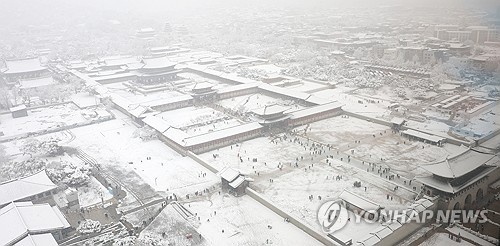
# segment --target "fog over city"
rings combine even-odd
[[[108,0],[0,0],[0,245],[86,246],[299,245],[403,245],[407,246],[478,245],[500,245],[500,2],[494,0]]]

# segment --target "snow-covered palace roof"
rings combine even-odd
[[[437,163],[423,166],[424,169],[432,173],[434,175],[422,177],[417,177],[416,180],[428,186],[438,190],[452,194],[454,194],[480,180],[485,177],[497,168],[500,163],[500,157],[493,155],[479,152],[472,149],[469,149],[453,157]]]
[[[49,178],[44,170],[43,170],[35,174],[21,178],[0,183],[0,207],[11,202],[20,200],[31,196],[36,195],[58,188]]]
[[[422,168],[431,173],[438,176],[446,178],[457,178],[462,176],[470,172],[483,165],[488,164],[498,164],[499,158],[492,154],[483,153],[472,149],[467,149],[457,155],[439,162],[432,164],[427,165],[423,165]]]
[[[156,58],[151,57],[143,58],[141,62],[145,64],[142,68],[145,69],[156,69],[163,68],[172,67],[176,65],[176,63],[170,61],[165,57],[154,57]]]
[[[282,114],[291,108],[279,105],[270,105],[272,106],[267,106],[256,109],[252,111],[253,113],[258,115],[261,116],[269,115]]]
[[[7,60],[5,61],[7,68],[7,70],[3,73],[6,74],[15,74],[20,73],[33,72],[45,70],[47,69],[46,67],[42,67],[38,58],[27,58],[29,59],[11,60]]]
[[[34,204],[30,202],[19,202],[15,203],[11,203],[0,210],[0,245],[13,245],[29,235],[48,233],[56,230],[60,230],[71,227],[70,225],[57,207],[52,207],[48,204]]]
[[[418,131],[412,129],[408,129],[401,132],[401,133],[415,137],[422,139],[424,139],[428,141],[436,143],[441,141],[442,142],[446,139],[438,136],[432,135]]]
[[[224,167],[218,174],[221,178],[229,182],[233,182],[234,181],[240,176],[240,172],[239,171],[234,169],[230,167]]]
[[[8,110],[10,110],[10,112],[15,112],[27,109],[26,105],[22,104],[14,107],[12,107]]]

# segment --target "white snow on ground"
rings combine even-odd
[[[232,117],[221,112],[208,107],[184,107],[186,108],[177,109],[169,111],[165,111],[156,115],[173,127],[182,128],[182,130],[188,130],[187,133],[189,134],[197,135],[208,132],[210,130],[218,130],[226,128],[233,126],[240,125],[237,120],[232,119]]]
[[[198,125],[190,127],[186,129],[183,131],[191,136],[194,136],[204,134],[209,132],[221,130],[223,129],[241,125],[240,121],[236,119],[231,119],[227,120],[224,120],[213,122],[209,124],[203,125]]]
[[[445,245],[450,246],[460,246],[473,245],[463,240],[460,242],[458,242],[454,240],[449,238],[449,234],[445,233],[436,233],[430,237],[422,243],[421,242],[420,246],[441,246]]]
[[[479,244],[484,246],[488,246],[490,245],[492,246],[496,244],[494,244],[489,242],[469,232],[458,226],[452,226],[454,227],[450,227],[446,228],[446,230],[455,234],[456,235],[460,234],[461,237],[466,238],[478,243]]]
[[[339,230],[332,233],[336,237],[344,239],[347,238],[352,239],[352,241],[355,245],[358,239],[364,238],[381,226],[381,223],[367,223],[364,219],[360,219],[359,223],[355,221],[356,216],[353,211],[348,210],[350,221],[347,222],[346,225]]]
[[[75,147],[79,147],[92,156],[103,166],[118,167],[125,170],[135,172],[147,183],[157,191],[167,191],[179,194],[191,193],[208,187],[220,181],[216,176],[188,157],[183,157],[159,140],[142,141],[140,138],[133,138],[133,133],[137,128],[126,116],[116,111],[115,114],[120,118],[115,120],[89,126],[78,128],[72,130],[77,138],[69,144]],[[200,176],[203,173],[207,173],[205,177]],[[151,160],[146,160],[146,157],[151,157]]]
[[[24,133],[55,129],[65,126],[81,123],[91,119],[85,116],[85,114],[91,111],[85,110],[81,110],[71,102],[67,104],[52,106],[28,110],[28,117],[12,118],[11,114],[1,114],[0,117],[0,131],[4,133],[4,136],[12,136]]]
[[[220,88],[229,86],[229,84],[221,83],[220,81],[212,79],[193,73],[188,73],[185,72],[177,74],[178,77],[186,79],[189,79],[196,83],[197,82],[207,82],[213,84],[214,84],[215,87],[213,88]],[[189,90],[189,86],[187,86],[186,89]]]
[[[161,209],[162,205],[161,203],[157,203],[157,204],[143,208],[131,213],[127,214],[125,214],[122,218],[133,225],[134,226],[139,227],[143,226],[144,221],[148,221],[152,218],[158,213],[159,209]],[[119,206],[118,211],[126,211],[131,208],[127,206],[125,207],[120,207]]]
[[[461,147],[450,144],[445,144],[443,148],[417,141],[409,141],[409,139],[393,132],[389,127],[348,116],[339,116],[312,123],[309,125],[296,128],[301,134],[306,129],[306,133],[302,135],[312,140],[326,144],[331,144],[334,148],[338,148],[343,152],[366,162],[377,163],[381,163],[390,167],[401,174],[411,174],[410,177],[423,171],[417,168],[421,165],[419,164],[433,162],[445,159],[448,155],[452,155],[459,152]],[[354,141],[360,141],[358,144]]]
[[[89,183],[86,187],[81,187],[77,188],[78,192],[78,196],[80,207],[86,207],[98,204],[102,202],[102,201],[106,201],[112,198],[113,196],[107,188],[102,185],[98,180],[91,176]]]
[[[406,205],[416,194],[405,189],[398,189],[395,193],[393,189],[397,185],[379,177],[377,172],[366,172],[362,163],[356,164],[364,169],[354,167],[345,162],[346,158],[345,154],[337,154],[335,150],[327,151],[321,155],[311,154],[309,148],[305,148],[298,143],[290,142],[290,138],[283,141],[275,139],[273,144],[270,139],[262,137],[246,141],[240,144],[226,147],[200,155],[219,169],[225,166],[230,166],[239,170],[255,179],[252,186],[286,211],[290,212],[294,215],[305,220],[309,225],[320,229],[316,222],[316,212],[320,205],[327,199],[336,198],[345,188],[379,203],[386,207],[400,207]],[[362,181],[362,187],[358,188],[353,187],[354,181]],[[334,155],[333,159],[329,158],[330,165],[325,162],[326,155]],[[278,167],[279,162],[283,164],[282,171]],[[336,180],[335,176],[342,176],[342,180]],[[391,194],[393,199],[387,199],[387,194]],[[340,156],[344,158],[343,162],[339,161]],[[313,195],[313,199],[309,200],[309,195]],[[252,162],[254,158],[258,158],[256,162]],[[298,167],[294,167],[297,161]],[[363,191],[366,185],[367,191]],[[318,196],[323,197],[320,201]]]
[[[273,105],[275,104],[285,106],[289,106],[291,111],[294,111],[305,108],[302,106],[298,105],[294,102],[290,100],[286,100],[272,97],[258,93],[256,94],[246,95],[227,99],[217,102],[217,104],[223,107],[236,111],[240,111],[247,112],[269,105]]]
[[[309,157],[309,151],[305,151],[302,146],[296,144],[284,143],[277,141],[278,145],[271,143],[272,139],[264,137],[249,140],[239,144],[222,148],[199,155],[209,162],[219,170],[226,166],[230,166],[242,171],[242,173],[256,175],[256,172],[260,172],[261,175],[265,173],[271,173],[279,170],[277,167],[279,163],[295,163],[295,158],[301,155]],[[253,158],[257,158],[257,162],[252,161]],[[213,155],[218,155],[214,160]],[[243,161],[239,161],[241,157]]]
[[[273,245],[323,245],[290,223],[285,222],[284,219],[251,198],[247,196],[237,198],[226,195],[213,194],[209,201],[192,202],[185,206],[200,217],[201,226],[197,229],[207,241],[209,245],[264,245],[268,242]],[[271,230],[267,227],[271,225]]]
[[[152,223],[145,228],[141,235],[154,235],[163,239],[161,245],[176,245],[180,246],[197,245],[207,245],[204,239],[200,239],[197,231],[196,233],[196,224],[191,223],[193,222],[185,220],[173,207],[173,205],[169,204],[162,211],[153,221]],[[188,238],[190,234],[191,238]],[[163,233],[165,236],[164,238]]]
[[[320,142],[328,144],[333,144],[337,146],[341,146],[348,141],[353,142],[362,138],[366,138],[384,131],[390,131],[389,127],[353,117],[346,117],[338,116],[315,122],[298,128],[296,129],[303,129],[307,126],[307,135],[315,139]]]
[[[345,87],[337,87],[335,88],[322,90],[317,92],[312,93],[313,95],[318,96],[323,98],[332,99],[339,101],[347,100],[348,92],[354,91],[354,89],[353,88]]]
[[[10,154],[11,161],[19,161],[17,162],[24,160],[30,156],[28,155],[22,156],[22,153],[20,149],[25,141],[28,140],[25,138],[23,139],[17,139],[10,141],[2,143],[1,143],[5,148],[6,153],[9,157]],[[70,140],[71,136],[67,131],[59,131],[57,132],[51,133],[33,137],[33,138],[38,140],[42,142],[49,139],[57,139],[61,140],[60,145],[64,145],[64,143]]]
[[[309,225],[319,230],[321,229],[316,220],[317,210],[325,200],[338,198],[341,192],[346,189],[358,194],[387,208],[404,208],[409,202],[413,198],[414,194],[404,189],[398,190],[396,195],[392,195],[395,185],[385,181],[374,175],[351,167],[347,164],[342,164],[338,161],[335,161],[332,167],[318,164],[311,168],[306,170],[302,168],[287,172],[279,177],[275,176],[272,183],[266,180],[258,181],[255,182],[256,188],[262,192],[268,198],[280,206],[279,207],[306,221]],[[362,187],[357,188],[352,185],[356,181],[361,181]],[[341,180],[334,179],[338,175],[343,175]],[[391,194],[393,199],[387,199],[387,194]],[[308,199],[309,195],[313,196],[312,200]],[[366,192],[363,187],[367,187]]]
[[[80,92],[82,93],[73,94],[71,97],[71,99],[78,107],[83,108],[88,107],[95,106],[100,104],[99,100],[97,97],[86,92]]]
[[[402,101],[403,99],[398,96],[394,91],[394,88],[393,88],[389,86],[382,86],[384,87],[376,88],[357,88],[353,91],[358,97],[375,100],[388,106],[391,103],[397,101]]]
[[[325,88],[325,89],[329,86],[324,84],[306,81],[302,80],[300,84],[296,85],[288,86],[284,86],[285,88],[297,91],[306,92],[313,90],[318,90],[316,89]]]
[[[388,117],[391,112],[387,107],[392,102],[386,98],[372,97],[361,95],[355,95],[347,94],[356,91],[352,88],[344,87],[340,87],[333,89],[326,89],[312,94],[326,99],[330,99],[335,100],[343,104],[343,110],[364,115],[371,117],[380,118]],[[368,103],[368,99],[377,102],[375,103]]]
[[[140,103],[157,100],[167,98],[175,97],[185,95],[181,93],[176,91],[167,90],[145,94],[139,92],[133,91],[129,88],[124,85],[120,82],[121,83],[114,83],[105,85],[109,90],[109,91],[113,93],[121,96],[125,98],[131,102],[139,104]]]
[[[260,70],[264,71],[269,75],[277,75],[281,74],[281,70],[283,70],[284,69],[273,64],[261,64],[263,65],[259,65],[248,67],[250,69]]]
[[[448,135],[448,133],[450,126],[442,122],[439,122],[428,120],[424,122],[420,122],[411,120],[409,120],[405,123],[408,127],[417,129],[433,134],[444,137],[452,138],[452,136]]]

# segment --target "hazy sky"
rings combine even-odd
[[[257,13],[272,10],[290,10],[307,12],[314,11],[325,11],[332,8],[340,9],[345,8],[358,8],[376,11],[376,7],[391,5],[426,7],[431,8],[459,8],[464,9],[473,8],[494,13],[500,4],[499,0],[0,0],[0,26],[10,26],[62,22],[69,22],[73,19],[84,19],[94,16],[112,19],[121,16],[133,15],[147,19],[152,18],[168,19],[169,15],[175,15],[179,17],[190,17],[202,14],[221,15],[225,14],[225,9],[232,8],[244,10],[249,9]]]

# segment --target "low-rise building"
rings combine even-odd
[[[5,61],[6,68],[0,73],[5,79],[7,83],[12,85],[21,79],[30,79],[35,78],[42,77],[50,73],[47,67],[42,66],[38,58],[25,58],[27,59],[9,60]]]
[[[221,183],[222,189],[237,196],[240,196],[245,194],[245,190],[249,183],[250,179],[247,178],[238,171],[234,169],[229,167],[224,167],[218,174],[221,178]]]
[[[17,106],[16,106],[9,109],[13,118],[15,118],[24,117],[28,115],[27,108],[24,104],[22,104]]]
[[[48,204],[34,204],[31,202],[13,202],[0,209],[0,245],[41,245],[48,246],[57,245],[56,241],[61,241],[65,236],[67,232],[71,227],[62,212],[55,206],[51,206]],[[26,244],[31,240],[31,244]]]
[[[0,184],[0,207],[4,206],[12,202],[26,201],[30,201],[34,202],[39,201],[43,201],[47,198],[53,197],[51,196],[57,192],[57,186],[49,178],[44,170],[40,171],[40,172],[27,176],[20,178],[7,181]]]

